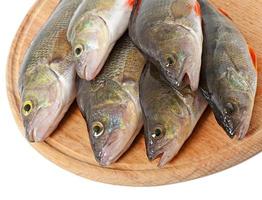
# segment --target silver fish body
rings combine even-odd
[[[143,124],[141,110],[139,102],[139,79],[145,63],[145,59],[132,43],[129,37],[125,34],[116,45],[113,50],[103,69],[97,78],[89,82],[84,80],[80,80],[79,83],[77,98],[78,104],[82,113],[86,120],[91,144],[96,158],[100,165],[108,165],[117,161],[120,157],[129,147],[139,132]]]
[[[252,114],[256,92],[257,85],[256,58],[254,50],[248,46],[246,40],[228,16],[226,16],[207,1],[205,0],[199,0],[202,9],[204,36],[203,64],[202,65],[200,87],[204,95],[209,103],[220,126],[224,128],[229,137],[233,138],[236,137],[240,139],[244,137],[248,130]]]
[[[74,56],[76,63],[76,69],[77,73],[82,79],[91,80],[95,78],[98,75],[117,40],[123,35],[127,28],[133,5],[129,0],[83,0],[82,4],[79,7],[71,21],[70,24],[67,35],[70,42],[73,48]]]
[[[190,136],[194,128],[207,106],[207,103],[199,90],[194,92],[188,86],[179,91],[169,86],[169,83],[161,76],[159,72],[153,64],[148,63],[145,68],[140,81],[140,101],[144,116],[145,135],[147,154],[149,160],[153,160],[160,156],[159,166],[163,166],[175,157],[183,145]]]
[[[26,136],[30,142],[40,142],[46,139],[55,129],[75,98],[76,93],[75,84],[75,71],[71,47],[66,38],[66,34],[69,23],[75,11],[81,2],[81,0],[65,0],[60,2],[53,13],[32,42],[26,54],[22,64],[19,76],[19,90],[22,103],[21,108],[21,114],[26,131]]]
[[[201,14],[200,7],[197,0],[143,0],[136,3],[132,13],[129,28],[129,34],[135,44],[155,66],[159,68],[161,72],[173,87],[180,88],[185,86],[183,85],[190,85],[192,90],[194,91],[198,89],[200,71],[201,67],[201,61],[203,37],[201,22]]]

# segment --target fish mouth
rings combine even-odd
[[[43,142],[48,136],[49,135],[48,130],[47,132],[48,127],[44,121],[46,116],[43,115],[44,112],[43,111],[45,110],[39,109],[31,121],[24,121],[25,133],[25,138],[31,143],[39,142]]]
[[[176,88],[180,88],[182,83],[180,82],[182,82],[182,78],[180,77],[182,77],[181,73],[182,75],[182,70],[180,70],[179,74],[178,74],[173,71],[166,68],[166,65],[161,64],[161,70],[163,73],[165,78],[170,84]]]
[[[172,155],[172,157],[169,150],[161,150],[159,151],[158,152],[154,154],[148,155],[148,159],[151,161],[155,160],[159,158],[158,168],[159,166],[160,168],[165,166],[166,164],[172,160],[175,155]]]
[[[96,77],[100,72],[104,64],[103,60],[102,63],[99,64],[97,68],[94,69],[96,70],[92,70],[88,69],[88,67],[89,66],[85,65],[84,70],[84,78],[85,80],[90,81],[96,78]]]
[[[238,123],[234,123],[232,118],[228,116],[221,117],[219,117],[223,119],[221,123],[219,119],[219,123],[223,128],[227,134],[231,139],[235,139],[235,138],[239,140],[243,139],[246,135],[248,131],[250,124],[251,116],[246,117],[244,113],[243,115],[240,119]]]
[[[147,156],[150,162],[151,161],[152,161],[160,157],[161,157],[164,152],[165,151],[160,150],[158,151],[156,152],[158,153],[154,153],[153,151],[147,154]]]
[[[31,143],[37,143],[42,142],[51,134],[49,130],[47,129],[45,128],[47,127],[41,126],[42,127],[38,126],[39,127],[28,126],[27,128],[26,126],[25,136],[27,140]]]
[[[96,154],[96,159],[101,166],[108,166],[115,162],[122,156],[132,143],[134,139],[139,131],[138,131],[130,136],[130,134],[126,134],[126,131],[122,130],[117,130],[113,132],[107,140],[105,144],[102,148],[102,149],[97,156]]]
[[[24,122],[25,132],[25,136],[28,141],[32,143],[37,142],[42,142],[52,134],[53,132],[57,127],[59,123],[62,119],[65,113],[71,104],[71,103],[62,107],[62,105],[58,103],[56,103],[50,107],[42,109],[39,110],[34,117],[31,122]]]
[[[79,63],[76,67],[76,71],[79,77],[82,79],[89,81],[93,80],[98,74],[102,68],[103,65],[102,64],[98,65],[97,63],[91,63],[88,61],[84,62],[86,63]],[[94,67],[94,66],[98,66],[99,67]],[[97,61],[93,61],[91,62],[95,62]]]
[[[168,143],[158,150],[157,151],[151,150],[149,150],[148,154],[147,152],[148,158],[151,162],[152,161],[158,158],[160,158],[158,165],[159,168],[163,167],[175,157],[180,149],[181,145],[180,146],[176,140],[177,139],[173,139],[173,140],[168,142]]]
[[[223,116],[219,117],[222,120],[219,120],[219,123],[223,128],[229,137],[232,139],[235,137],[235,128],[232,118],[228,116]]]
[[[163,73],[165,78],[171,85],[177,89],[180,89],[186,85],[184,82],[185,74],[186,76],[186,71],[182,68],[181,68],[178,70],[172,69],[171,66],[167,66],[163,61],[160,62],[161,70]],[[184,60],[182,64],[184,65],[185,61]]]
[[[99,160],[99,164],[102,166],[108,166],[117,161],[118,159],[121,155],[120,151],[117,152],[119,153],[114,153],[114,152],[116,148],[117,147],[113,144],[110,144],[112,145],[109,145],[103,148],[100,159]]]
[[[243,117],[246,115],[244,114],[237,126],[234,132],[236,139],[241,140],[245,137],[248,132],[250,126],[251,116],[251,115],[247,117]]]
[[[39,138],[37,138],[35,129],[26,128],[25,135],[26,138],[30,143],[39,142],[42,140]]]
[[[106,61],[115,44],[116,43],[114,43],[107,46],[107,45],[101,50],[94,50],[85,55],[91,59],[87,59],[84,63],[79,63],[77,67],[76,66],[76,71],[79,77],[88,81],[90,81],[96,78],[96,77],[100,72],[105,64]],[[100,57],[96,55],[105,55],[102,57]],[[103,51],[105,49],[106,49],[104,53]]]
[[[173,87],[177,89],[181,89],[182,85],[182,81],[181,81],[176,77],[169,76],[169,73],[167,72],[166,71],[165,76],[167,80]]]

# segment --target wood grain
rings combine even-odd
[[[255,105],[253,117],[248,137],[242,141],[238,141],[230,140],[223,131],[216,123],[213,115],[210,110],[207,110],[196,127],[194,133],[185,145],[177,157],[169,164],[165,167],[160,169],[157,166],[158,160],[151,162],[147,160],[145,152],[145,147],[142,134],[140,134],[126,154],[115,164],[107,168],[103,168],[97,165],[93,156],[87,135],[86,125],[76,105],[73,105],[66,116],[62,121],[58,128],[46,142],[39,144],[32,144],[34,148],[47,158],[63,168],[86,178],[106,183],[137,186],[150,186],[174,183],[193,179],[214,173],[235,165],[262,151],[262,99],[261,70],[259,70],[259,77],[258,92]],[[20,101],[17,87],[18,71],[26,50],[29,47],[30,43],[57,4],[58,0],[39,0],[29,12],[23,22],[15,38],[11,49],[7,71],[7,90],[12,111],[19,127],[23,132],[23,128],[19,113]],[[214,4],[226,10],[243,33],[247,39],[249,45],[254,47],[258,56],[258,67],[262,66],[262,41],[261,37],[262,31],[262,19],[260,11],[262,7],[262,0],[248,0],[244,1],[240,0],[213,0]]]

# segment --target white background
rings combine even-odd
[[[34,2],[34,0],[9,0],[7,1],[1,1],[0,14],[0,57],[1,81],[0,96],[1,106],[0,123],[1,127],[0,136],[0,200],[15,199],[25,199],[29,200],[34,199],[72,199],[104,198],[125,199],[133,199],[139,196],[141,198],[159,199],[166,198],[167,195],[174,199],[187,199],[191,198],[202,199],[250,199],[262,199],[261,191],[262,183],[262,153],[241,164],[225,171],[203,178],[189,182],[166,186],[145,188],[138,188],[114,186],[98,183],[84,179],[62,169],[45,159],[32,148],[21,135],[15,123],[11,113],[6,95],[5,76],[7,57],[12,40],[19,26],[27,12]]]

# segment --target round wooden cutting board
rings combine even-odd
[[[251,125],[248,137],[241,141],[230,140],[223,131],[217,124],[209,108],[204,114],[196,127],[192,136],[184,146],[178,156],[170,163],[163,168],[157,168],[158,159],[152,162],[147,160],[142,132],[127,152],[117,163],[105,168],[99,166],[95,160],[90,146],[85,122],[80,113],[75,102],[57,129],[53,134],[46,142],[38,144],[32,144],[34,148],[47,158],[63,168],[86,178],[106,183],[137,186],[148,186],[168,184],[189,180],[208,175],[225,169],[235,165],[262,151],[262,96],[261,71],[259,70],[259,76],[258,91]],[[20,102],[17,85],[19,67],[23,59],[25,52],[28,48],[32,40],[53,10],[57,4],[59,0],[39,0],[30,11],[24,20],[16,36],[11,49],[7,71],[8,93],[10,104],[15,118],[22,132],[23,128],[19,112]],[[262,9],[262,0],[213,0],[212,2],[219,7],[223,8],[232,18],[235,23],[245,36],[250,46],[254,47],[258,56],[258,67],[262,66],[262,19],[260,10]]]

